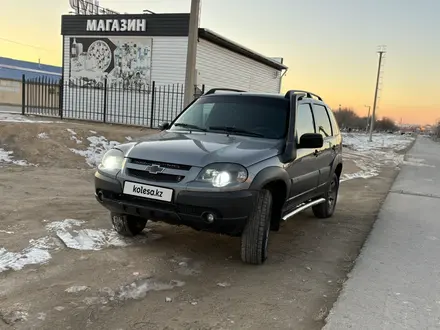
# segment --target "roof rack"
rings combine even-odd
[[[300,93],[305,93],[307,98],[312,98],[314,95],[319,101],[323,101],[321,97],[318,95],[307,91],[299,90],[289,90],[285,95],[286,98],[289,98],[291,94]]]
[[[246,92],[246,91],[234,89],[224,88],[213,88],[215,89],[210,89],[209,91],[204,94],[206,95],[213,94],[217,91],[223,91],[240,92]]]

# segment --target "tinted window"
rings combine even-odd
[[[179,130],[183,128],[174,125],[180,123],[194,125],[212,132],[222,132],[218,128],[225,127],[246,131],[251,134],[244,132],[236,132],[233,134],[244,135],[253,135],[273,139],[283,138],[286,134],[286,130],[288,119],[289,105],[288,100],[281,98],[275,98],[252,96],[234,96],[216,95],[218,96],[201,97],[178,118],[174,124],[171,130]]]
[[[332,135],[335,136],[339,134],[340,133],[338,124],[335,117],[334,113],[330,110],[332,109],[327,108],[327,111],[329,115],[332,127]]]
[[[332,135],[331,125],[329,119],[326,108],[323,106],[314,104],[313,107],[314,119],[315,117],[316,132],[321,134],[324,138]]]
[[[299,104],[298,109],[296,121],[296,133],[298,140],[303,134],[308,133],[315,133],[315,131],[312,113],[311,109],[310,104]]]

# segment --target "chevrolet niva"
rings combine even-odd
[[[283,95],[246,92],[228,89],[212,89],[191,103],[170,123],[164,123],[160,126],[161,132],[147,136],[137,141],[121,144],[106,152],[95,174],[95,196],[98,202],[109,210],[113,227],[120,235],[135,236],[145,228],[147,221],[160,221],[176,225],[185,225],[197,230],[216,232],[241,237],[241,260],[250,264],[262,264],[267,259],[269,233],[280,229],[281,222],[306,209],[311,207],[315,216],[321,218],[331,217],[335,211],[342,168],[342,140],[339,128],[331,109],[315,94],[305,91],[292,90]]]

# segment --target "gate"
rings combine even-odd
[[[54,79],[47,77],[41,77],[28,79],[27,80],[23,74],[22,81],[22,115],[40,115],[52,117],[58,117],[62,118],[62,79]]]

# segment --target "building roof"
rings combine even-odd
[[[283,58],[269,58],[263,55],[241,45],[235,42],[208,29],[204,28],[199,28],[198,34],[199,38],[204,39],[234,52],[255,60],[278,70],[286,70],[289,68],[281,63]]]
[[[60,67],[32,62],[23,61],[4,57],[0,57],[0,79],[21,80],[23,73],[26,78],[46,78],[57,79],[61,78],[62,72],[62,68]]]

